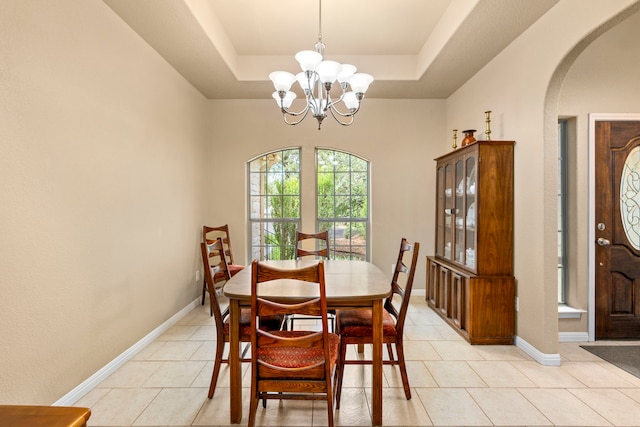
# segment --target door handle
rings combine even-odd
[[[606,239],[602,238],[598,238],[597,240],[597,244],[601,246],[608,246],[610,245],[610,241]]]

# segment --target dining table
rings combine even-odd
[[[340,309],[372,309],[373,332],[372,361],[372,426],[382,426],[382,386],[383,382],[382,339],[383,300],[391,293],[390,279],[374,264],[364,261],[342,260],[325,260],[324,265],[327,308],[331,310]],[[249,266],[232,277],[223,287],[223,293],[229,299],[230,319],[229,341],[230,397],[230,422],[234,424],[242,422],[242,377],[239,328],[240,311],[242,307],[250,306],[251,294],[251,267]],[[262,289],[260,296],[290,302],[319,296],[308,294],[290,281],[282,280],[281,283],[274,283]],[[301,259],[299,260],[278,260],[260,261],[270,266],[282,269],[292,269],[304,267],[319,262],[313,259]]]
[[[20,405],[0,405],[0,426],[7,427],[86,427],[91,414],[90,408],[82,407],[60,406],[42,406]]]

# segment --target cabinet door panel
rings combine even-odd
[[[450,272],[447,268],[440,267],[438,270],[438,277],[439,275],[436,297],[437,301],[436,306],[440,311],[443,315],[448,316],[449,294],[449,290]]]
[[[437,290],[439,275],[439,266],[427,258],[427,287],[426,298],[427,302],[433,305],[436,305],[436,300]]]
[[[449,315],[455,325],[461,329],[465,329],[465,311],[466,303],[465,305],[466,297],[465,293],[466,283],[466,278],[454,272],[451,272],[451,309]]]

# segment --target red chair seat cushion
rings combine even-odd
[[[338,326],[338,330],[341,336],[350,337],[372,337],[372,310],[368,309],[349,309],[345,310],[337,310],[336,321]],[[383,308],[383,336],[396,336],[397,332],[395,326],[395,321],[388,311]]]
[[[227,266],[230,276],[232,277],[245,268],[245,267],[241,265],[231,264]],[[214,282],[215,283],[217,283],[221,281],[226,280],[226,275],[224,271],[216,271],[213,276]]]
[[[231,277],[235,276],[238,272],[242,271],[245,267],[246,266],[234,264],[228,264],[227,267],[229,271]]]
[[[272,365],[284,368],[301,368],[313,365],[322,361],[324,357],[324,348],[279,347],[260,347],[257,352],[258,359]],[[340,339],[337,334],[329,333],[329,349],[331,361],[331,369],[333,370],[337,359]],[[282,331],[271,331],[271,334],[283,337],[297,337],[307,335],[316,332],[296,330],[292,331],[288,330]]]

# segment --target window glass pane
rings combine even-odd
[[[332,231],[332,241],[336,260],[337,259],[365,260],[367,251],[366,226],[364,223],[353,222],[335,222]]]
[[[330,195],[318,195],[318,218],[331,218],[335,217],[335,213],[334,206],[335,200],[334,196]]]
[[[351,217],[351,201],[350,197],[346,196],[336,196],[335,199],[336,206],[335,207],[335,217],[340,218],[344,218]]]
[[[299,150],[288,150],[283,153],[283,158],[284,170],[288,172],[298,172],[300,169],[300,159]]]
[[[318,172],[325,171],[333,171],[333,150],[317,150],[316,154],[317,156],[317,164]]]
[[[317,178],[318,182],[317,188],[318,186],[317,193],[319,195],[331,195],[335,194],[334,173],[329,173],[322,172],[318,174]]]
[[[281,201],[283,205],[283,211],[282,218],[300,218],[300,197],[297,195],[292,195],[290,196],[286,196],[282,197]]]
[[[351,170],[354,172],[367,172],[368,170],[367,164],[368,162],[363,159],[359,158],[355,156],[351,156]]]
[[[338,151],[334,151],[334,167],[336,171],[350,171],[350,159],[351,155]]]
[[[351,216],[355,218],[362,219],[366,219],[368,210],[367,202],[367,198],[363,196],[355,196],[351,198],[352,202]]]
[[[558,153],[558,239],[557,243],[558,249],[558,303],[566,303],[567,288],[567,266],[566,262],[567,258],[566,236],[567,226],[567,199],[568,163],[567,152],[568,146],[567,121],[559,121],[558,130],[558,138],[559,142]]]
[[[266,169],[270,172],[275,172],[283,170],[282,162],[282,158],[283,152],[275,152],[265,156],[266,165]]]
[[[367,192],[367,172],[357,172],[351,174],[351,193],[354,195],[362,195],[366,196]]]
[[[335,193],[341,195],[350,195],[350,173],[335,173]]]
[[[263,205],[264,207],[264,197],[258,196],[250,196],[249,207],[250,218],[261,218],[264,210]]]

